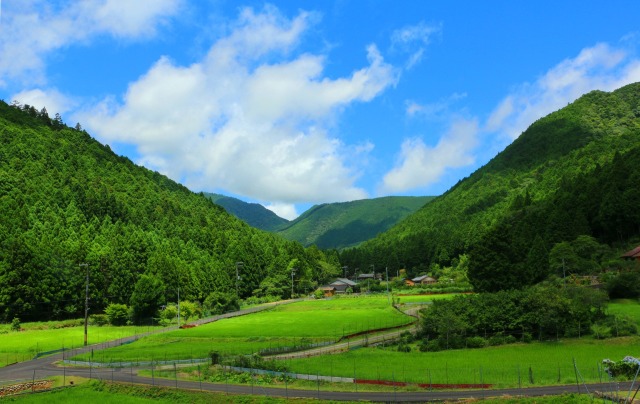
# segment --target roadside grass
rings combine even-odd
[[[415,349],[408,353],[378,348],[361,348],[341,354],[288,360],[284,361],[289,371],[304,374],[350,377],[361,379],[381,380],[422,384],[491,384],[495,387],[524,387],[544,385],[570,384],[578,382],[605,382],[609,379],[602,365],[602,359],[620,360],[627,355],[640,356],[640,337],[621,337],[604,340],[597,340],[589,338],[563,340],[555,342],[536,342],[529,344],[521,343],[478,349],[451,350],[436,352],[420,352]],[[575,358],[576,368],[572,365]]]
[[[13,396],[3,397],[2,401],[10,402],[29,403],[74,402],[84,403],[93,402],[108,404],[177,403],[197,403],[248,404],[258,403],[265,404],[275,404],[294,403],[298,404],[317,403],[329,403],[329,401],[312,399],[284,398],[274,398],[261,396],[231,395],[223,393],[194,391],[162,387],[157,387],[110,383],[92,380],[80,383],[73,387],[69,387],[36,393],[25,393]]]
[[[132,344],[108,349],[95,354],[92,360],[102,362],[117,362],[204,358],[208,357],[210,351],[217,351],[223,354],[250,354],[262,349],[334,341],[350,334],[376,329],[399,326],[411,323],[413,319],[392,308],[384,294],[364,297],[350,297],[304,301],[278,306],[273,309],[248,315],[226,319],[196,327],[145,337]],[[83,354],[72,358],[76,360],[88,360],[90,354]]]
[[[58,322],[30,324],[25,322],[22,326],[25,331],[9,331],[0,334],[0,368],[8,364],[32,359],[36,354],[65,348],[71,349],[83,346],[84,342],[84,326],[79,326],[59,328],[54,328]],[[120,327],[108,326],[90,326],[88,328],[88,344],[91,345],[148,332],[160,327],[136,326],[124,326]]]

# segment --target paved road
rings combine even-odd
[[[400,392],[359,392],[357,383],[353,385],[353,392],[336,392],[317,390],[296,390],[284,388],[238,385],[192,381],[185,381],[138,376],[138,368],[104,368],[94,369],[59,367],[54,364],[64,358],[61,353],[0,368],[0,385],[46,378],[52,376],[77,376],[110,381],[171,387],[176,388],[220,392],[231,394],[247,394],[291,398],[295,397],[342,401],[353,401],[364,400],[374,402],[421,402],[509,396],[530,396],[557,395],[565,393],[592,393],[596,391],[608,392],[613,390],[628,391],[631,386],[631,382],[612,384],[569,385],[504,389],[492,389],[445,391]],[[102,349],[112,345],[105,343],[78,349],[76,354]],[[134,340],[138,336],[134,336],[120,340]],[[244,310],[235,315],[248,314]]]

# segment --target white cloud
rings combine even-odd
[[[424,22],[420,22],[419,24],[411,26],[406,26],[393,32],[391,39],[393,48],[398,49],[411,55],[406,63],[406,68],[411,69],[421,61],[424,55],[426,46],[431,43],[432,37],[440,34],[442,29],[441,25],[429,25]]]
[[[585,48],[574,58],[565,60],[552,68],[534,82],[521,85],[505,97],[494,110],[487,121],[485,130],[491,132],[495,131],[501,133],[508,139],[512,140],[518,137],[531,123],[544,116],[567,105],[584,94],[593,90],[611,91],[622,86],[633,82],[640,81],[640,62],[622,49],[616,49],[607,44],[601,43],[589,48]]]
[[[394,168],[385,175],[380,189],[382,193],[396,193],[418,188],[423,188],[438,182],[447,169],[466,166],[474,163],[474,158],[471,153],[477,145],[478,123],[475,119],[458,119],[453,121],[448,131],[439,141],[435,147],[429,147],[419,138],[408,139],[403,142],[398,160]]]
[[[299,216],[299,214],[296,210],[295,205],[291,204],[276,203],[274,204],[265,205],[265,207],[273,212],[278,216],[282,218],[289,220],[293,220]]]
[[[275,8],[268,6],[258,13],[250,9],[243,9],[231,32],[213,44],[204,59],[188,66],[180,66],[168,58],[162,58],[144,75],[130,85],[121,104],[110,99],[76,116],[78,120],[104,141],[135,144],[144,164],[188,185],[193,189],[224,189],[231,193],[270,202],[281,211],[283,204],[349,200],[365,198],[367,193],[354,185],[357,178],[356,169],[345,164],[353,148],[331,135],[332,121],[342,109],[355,102],[368,102],[397,81],[397,73],[382,57],[373,44],[366,48],[367,65],[348,76],[331,79],[324,76],[325,56],[312,54],[291,55],[312,21],[312,14],[301,12],[293,19],[284,18]]]
[[[52,53],[65,47],[80,43],[84,43],[100,35],[107,35],[128,39],[145,38],[155,34],[157,26],[176,13],[182,0],[102,0],[64,1],[56,6],[45,0],[25,0],[5,3],[2,18],[2,35],[0,35],[0,85],[5,86],[8,80],[15,80],[42,84],[46,82],[45,74],[46,60]]]
[[[23,105],[27,104],[32,106],[39,110],[45,107],[50,117],[53,118],[57,112],[62,115],[74,106],[74,102],[69,98],[55,89],[44,90],[40,89],[33,89],[31,90],[27,90],[14,94],[10,99],[17,101]]]

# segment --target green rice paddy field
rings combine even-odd
[[[63,348],[68,349],[81,347],[84,343],[84,326],[79,326],[56,328],[62,326],[62,322],[47,322],[45,323],[29,323],[23,325],[24,331],[10,331],[8,326],[0,328],[0,367],[13,363],[32,359],[36,354],[56,350]],[[88,326],[88,344],[96,344],[144,333],[158,329],[160,327],[136,326],[124,326],[120,327],[106,326]]]
[[[224,354],[250,354],[262,349],[335,341],[347,335],[364,331],[410,324],[414,319],[389,306],[387,296],[379,296],[345,297],[335,299],[306,301],[278,306],[273,309],[249,315],[227,319],[189,329],[184,329],[146,337],[130,345],[112,348],[94,354],[93,360],[100,362],[116,362],[203,358],[207,357],[210,351],[217,351]],[[87,360],[89,355],[80,355],[74,359]],[[443,298],[443,295],[433,295],[437,298]],[[426,300],[423,295],[419,300]]]

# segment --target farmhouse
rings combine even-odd
[[[416,284],[425,285],[433,284],[437,283],[437,280],[427,275],[423,275],[412,279],[409,279],[405,280],[405,284],[409,286],[415,286]]]
[[[621,258],[629,260],[635,260],[640,261],[640,246],[637,247],[624,253],[621,257]]]
[[[332,287],[336,288],[334,293],[345,293],[347,289],[351,288],[353,290],[357,283],[345,278],[339,278],[335,280],[335,281],[328,285],[328,287]]]

